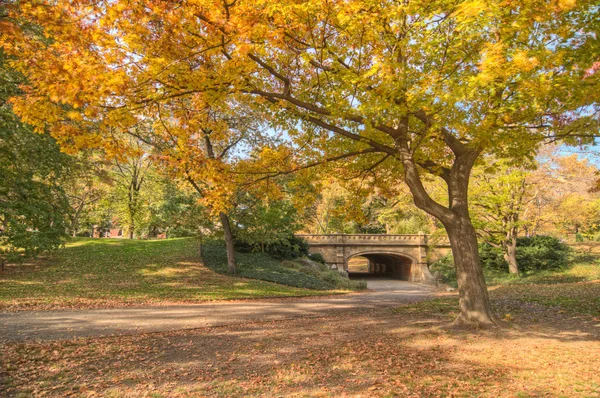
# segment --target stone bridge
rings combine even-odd
[[[309,253],[318,253],[323,256],[327,264],[343,273],[348,271],[348,264],[350,259],[361,256],[368,260],[368,273],[372,275],[383,275],[412,282],[433,283],[434,279],[428,268],[428,248],[427,235],[423,234],[411,235],[363,234],[330,234],[328,235],[297,235],[309,242]]]

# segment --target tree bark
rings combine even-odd
[[[226,248],[227,255],[228,269],[229,274],[235,274],[237,271],[235,256],[234,239],[229,220],[228,216],[225,212],[220,212],[219,215],[221,223],[223,228]]]
[[[512,275],[519,275],[519,269],[516,256],[517,250],[517,241],[516,237],[512,237],[511,239],[504,243],[504,258],[507,262],[509,266],[509,273]]]
[[[479,257],[477,239],[475,230],[469,218],[457,216],[453,221],[444,224],[450,241],[455,265],[458,285],[460,313],[454,322],[455,325],[480,327],[495,326],[496,320],[492,310]]]

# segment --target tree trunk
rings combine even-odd
[[[226,248],[227,255],[228,269],[229,274],[236,274],[237,270],[235,259],[235,255],[234,240],[230,224],[229,219],[226,213],[220,211],[219,215],[221,223],[223,228]]]
[[[504,258],[507,262],[509,266],[509,273],[512,275],[519,275],[519,271],[516,254],[517,252],[517,241],[515,237],[512,237],[509,241],[505,242],[504,247]]]
[[[459,295],[460,313],[454,322],[454,325],[482,327],[494,326],[498,323],[492,311],[478,251],[478,244],[475,230],[469,216],[468,197],[468,187],[471,170],[479,154],[479,150],[471,150],[451,136],[447,136],[446,142],[455,154],[455,160],[451,168],[440,168],[433,170],[446,182],[448,189],[448,208],[432,199],[425,189],[415,161],[406,143],[399,146],[404,168],[405,180],[412,194],[415,205],[442,222],[449,237],[456,270]]]
[[[483,327],[496,325],[496,318],[492,311],[485,281],[479,257],[477,240],[474,227],[468,217],[455,217],[455,220],[445,224],[446,229],[450,242],[454,259],[458,284],[460,313],[454,321],[454,325]]]
[[[130,239],[134,239],[134,224],[132,224],[129,226],[128,233],[128,238]]]

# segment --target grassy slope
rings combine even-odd
[[[139,241],[115,239],[76,239],[47,259],[39,259],[29,263],[9,266],[4,274],[0,274],[0,309],[35,309],[77,307],[106,307],[133,304],[146,304],[164,302],[188,302],[211,300],[330,294],[330,291],[317,291],[280,285],[263,281],[235,278],[219,274],[203,266],[198,259],[198,242],[193,239],[178,239]]]
[[[510,275],[507,271],[484,268],[484,274],[488,287],[508,285],[555,284],[585,282],[600,280],[600,244],[595,244],[595,242],[570,246],[575,250],[571,253],[570,266],[563,269],[545,270],[539,271],[539,270],[524,272],[518,277]],[[451,269],[445,267],[439,270],[442,274],[446,283],[451,286],[456,287],[455,275]]]
[[[365,288],[367,284],[341,277],[338,271],[329,269],[323,265],[319,270],[311,268],[303,267],[298,264],[294,267],[287,266],[283,264],[294,266],[293,261],[278,261],[263,253],[236,253],[236,259],[238,274],[244,277],[268,281],[290,286],[301,287],[319,290],[344,289],[357,289]],[[203,256],[207,266],[220,273],[227,273],[227,260],[224,242],[213,240],[205,243],[203,250]]]

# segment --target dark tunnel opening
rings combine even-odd
[[[364,254],[352,257],[348,261],[348,274],[350,278],[355,279],[380,278],[395,279],[409,281],[411,276],[411,269],[412,261],[405,257],[399,255],[387,254],[377,254]]]

